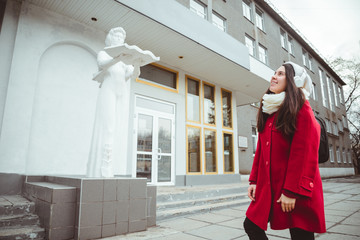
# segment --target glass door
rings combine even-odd
[[[147,178],[148,183],[159,185],[169,185],[174,184],[174,154],[175,140],[174,131],[175,127],[174,118],[174,105],[172,105],[173,110],[169,112],[165,111],[156,111],[163,108],[151,107],[153,100],[151,99],[147,99],[148,103],[144,105],[150,105],[147,107],[142,107],[145,99],[141,98],[142,105],[137,103],[135,116],[136,136],[135,172],[133,170],[133,176]],[[156,102],[163,104],[168,104],[161,102]]]

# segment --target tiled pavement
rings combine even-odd
[[[190,240],[217,239],[221,240],[234,239],[244,240],[248,238],[243,228],[243,222],[245,217],[246,205],[213,211],[209,213],[199,214],[158,222],[158,226],[150,228],[146,231],[108,238],[103,238],[107,240],[127,239],[131,240],[144,239],[169,240]],[[360,176],[354,176],[352,177],[327,179],[323,181],[327,232],[323,234],[316,234],[316,239],[323,240],[360,240]],[[269,229],[267,232],[268,238],[272,240],[279,240],[290,239],[290,235],[288,230],[277,231]]]

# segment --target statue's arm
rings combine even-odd
[[[97,62],[100,69],[104,69],[104,70],[117,63],[120,61],[120,56],[118,57],[113,58],[110,56],[104,51],[100,51],[98,54],[97,58]]]

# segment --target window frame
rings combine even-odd
[[[334,151],[333,146],[332,144],[329,144],[329,148],[330,162],[333,163],[335,162],[335,151],[334,153],[333,149]]]
[[[214,11],[212,13],[212,24],[222,31],[225,32],[227,32],[227,22],[225,18],[221,15],[218,13]],[[220,20],[221,20],[223,24],[221,28],[215,21],[214,23],[214,16]]]
[[[261,44],[259,42],[258,47],[258,57],[259,61],[265,64],[266,65],[268,65],[268,57],[267,48]],[[265,62],[263,62],[260,56],[262,55],[261,51],[259,50],[263,49],[264,50]]]
[[[202,98],[201,84],[201,80],[193,77],[189,75],[185,75],[185,110],[186,110],[185,114],[185,118],[187,122],[195,123],[200,124],[201,124],[202,118],[201,100]],[[188,102],[187,98],[188,92],[188,81],[189,77],[191,81],[192,80],[197,81],[199,85],[199,121],[192,120],[188,119]]]
[[[257,27],[259,29],[264,32],[265,32],[265,26],[264,11],[263,12],[260,8],[256,7],[255,8],[255,24]],[[262,26],[259,26],[260,25]]]
[[[216,86],[213,84],[203,81],[202,82],[202,102],[203,110],[202,108],[203,120],[203,124],[207,126],[217,127],[216,126],[216,94]],[[212,87],[213,87],[214,91],[214,112],[215,124],[213,124],[205,123],[205,88],[204,90],[205,85]]]
[[[208,19],[207,12],[207,5],[206,5],[200,1],[196,0],[190,0],[190,11],[196,14],[200,17],[206,20]],[[199,6],[204,8],[204,14],[200,13],[200,15],[196,8],[192,8],[192,3],[197,4]]]
[[[337,163],[342,163],[341,154],[340,155],[340,150],[339,146],[336,146],[336,153]]]
[[[222,128],[230,130],[232,130],[234,126],[233,125],[233,103],[232,92],[223,88],[221,88],[221,107],[222,123]],[[223,111],[224,113],[223,104],[223,91],[229,93],[230,93],[230,98],[231,106],[230,111],[231,109],[230,119],[231,123],[231,127],[224,126],[224,116]]]
[[[343,163],[347,163],[347,160],[345,148],[343,147],[342,151],[343,149],[342,153]]]
[[[249,51],[249,55],[250,55],[256,58],[256,47],[255,40],[251,37],[249,35],[245,34],[245,44],[247,47]],[[251,41],[252,45],[253,54],[250,53],[250,49],[247,43],[249,42],[247,40]]]
[[[324,72],[320,67],[319,70],[319,76],[321,87],[322,98],[323,106],[327,108],[329,108],[328,95],[326,89],[326,83],[324,77],[323,79],[324,73]]]
[[[242,0],[242,4],[243,16],[244,17],[248,20],[253,23],[253,10],[251,5],[251,1],[246,0]],[[246,16],[249,15],[251,16]]]
[[[177,93],[179,93],[179,72],[161,65],[156,63],[152,63],[148,65],[151,65],[159,69],[170,72],[176,74],[176,89],[170,87],[165,85],[161,84],[155,82],[144,78],[140,78],[140,75],[137,79],[136,77],[136,82],[148,85],[154,87],[158,88],[172,92]]]
[[[202,144],[202,130],[201,126],[190,125],[186,125],[186,174],[189,175],[202,175],[203,172],[203,168],[202,163],[203,162],[202,155]],[[190,172],[189,165],[189,154],[188,144],[189,146],[188,137],[188,128],[193,128],[198,129],[200,130],[199,135],[200,142],[199,143],[199,154],[200,160],[199,158],[200,164],[200,171],[198,172]]]
[[[235,172],[235,158],[234,149],[235,151],[234,144],[234,133],[232,132],[223,130],[222,133],[222,142],[223,148],[222,146],[223,152],[223,173],[226,174],[234,174]],[[231,158],[232,163],[233,171],[229,172],[225,171],[225,148],[224,144],[225,134],[227,134],[231,135],[232,141],[232,160]]]
[[[287,35],[285,31],[281,28],[280,29],[280,39],[281,45],[283,49],[288,50],[288,43],[286,35]]]
[[[206,128],[204,127],[203,135],[204,147],[204,174],[207,175],[213,175],[218,174],[218,165],[217,148],[217,130],[215,129],[210,128]],[[206,155],[206,139],[205,132],[207,131],[211,131],[215,133],[215,165],[216,171],[214,172],[208,172],[206,168],[207,164]]]

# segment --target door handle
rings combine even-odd
[[[157,156],[158,154],[157,160],[161,160],[161,152],[162,154],[161,148],[158,148],[158,152]]]

